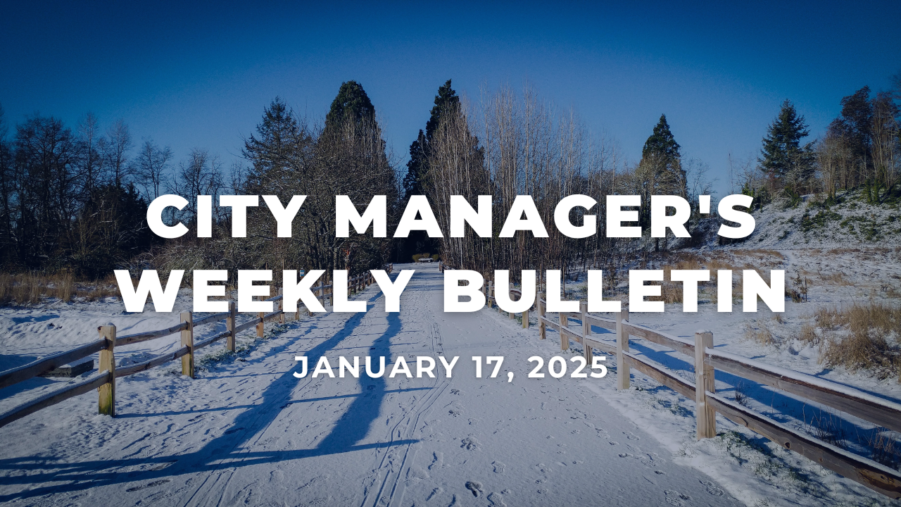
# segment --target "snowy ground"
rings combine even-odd
[[[493,309],[460,316],[442,313],[441,276],[434,267],[405,266],[418,271],[403,297],[401,314],[386,315],[375,285],[360,296],[370,300],[370,312],[361,315],[327,314],[269,329],[267,339],[257,341],[250,332],[238,338],[242,351],[236,358],[222,354],[220,343],[204,350],[197,379],[180,378],[176,363],[117,381],[117,419],[94,415],[97,399],[89,393],[0,428],[0,501],[15,505],[118,505],[144,503],[199,505],[263,504],[296,505],[568,505],[585,502],[630,505],[689,505],[890,504],[883,498],[720,418],[718,438],[694,442],[694,403],[633,372],[633,389],[625,393],[614,390],[615,364],[609,357],[610,373],[606,379],[527,379],[529,356],[579,355],[579,349],[561,352],[554,332],[544,341]],[[96,326],[113,321],[121,334],[173,325],[173,315],[124,315],[118,302],[0,310],[0,370],[96,337]],[[790,345],[766,347],[744,340],[740,324],[750,316],[714,314],[713,305],[701,305],[701,313],[636,316],[633,320],[677,335],[690,336],[699,328],[712,329],[718,348],[854,385],[898,399],[897,386],[844,372],[823,372],[812,355],[790,350]],[[323,356],[461,356],[452,379],[294,379],[295,354],[316,358]],[[755,408],[769,414],[804,410],[801,403],[758,386],[743,386]],[[60,382],[37,379],[0,391],[0,411]],[[116,350],[123,362],[175,349],[177,336]],[[633,341],[633,349],[690,376],[687,358]],[[475,379],[471,357],[502,355],[506,358],[499,379]],[[811,303],[787,304],[786,327],[804,318],[819,298],[846,297],[812,286]],[[717,389],[728,394],[736,379],[717,375]],[[209,325],[202,335],[222,331]]]

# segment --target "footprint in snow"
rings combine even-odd
[[[459,389],[452,389],[451,388],[450,393],[454,395],[458,395],[462,393],[461,392]]]
[[[461,448],[468,450],[476,450],[479,444],[477,440],[468,436],[461,441]]]
[[[673,490],[666,490],[664,494],[665,494],[665,500],[669,505],[683,506],[691,499],[689,496]]]
[[[428,467],[429,471],[440,467],[442,463],[443,459],[443,453],[437,452],[433,452],[433,458],[432,462]]]
[[[492,463],[494,473],[503,474],[505,471],[506,466],[503,462],[496,461]]]
[[[502,496],[495,492],[491,492],[487,498],[490,503],[489,506],[507,507],[507,504],[503,500]]]
[[[441,493],[444,490],[440,487],[436,487],[438,488],[434,488],[426,499],[427,503],[429,501],[437,495]]]
[[[724,494],[723,490],[716,485],[716,484],[711,481],[700,481],[705,487],[708,493],[714,496],[721,496]]]
[[[171,482],[169,479],[162,479],[160,480],[154,481],[141,485],[126,489],[126,492],[133,492],[142,490],[148,488],[162,485]]]
[[[482,489],[483,485],[476,481],[468,481],[465,483],[465,487],[472,492],[473,496],[477,498],[483,493]]]

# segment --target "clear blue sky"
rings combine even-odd
[[[573,107],[591,130],[611,134],[634,162],[661,113],[665,113],[685,156],[708,163],[722,193],[728,188],[727,154],[756,155],[768,123],[775,117],[783,98],[792,100],[811,126],[812,136],[820,135],[840,110],[839,100],[865,85],[886,90],[891,75],[901,71],[901,2],[748,2],[743,6],[727,2],[622,2],[630,7],[551,2],[541,4],[480,2],[350,3],[211,2],[204,4],[117,2],[4,2],[0,17],[0,101],[13,125],[34,112],[60,117],[72,128],[86,112],[94,112],[105,127],[120,117],[128,124],[137,144],[145,137],[172,148],[178,161],[196,146],[218,154],[226,167],[239,158],[243,138],[253,131],[266,104],[279,95],[298,111],[322,119],[343,80],[356,80],[364,86],[384,124],[386,139],[396,155],[406,157],[409,144],[426,121],[438,86],[451,77],[457,91],[476,100],[481,85],[521,87],[526,80],[559,108]]]

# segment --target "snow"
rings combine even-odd
[[[223,355],[221,342],[200,351],[196,380],[181,377],[178,362],[116,381],[117,418],[96,415],[96,397],[88,393],[0,428],[0,502],[12,505],[122,505],[126,504],[193,505],[273,504],[300,505],[569,505],[580,503],[626,505],[759,505],[890,504],[885,498],[719,417],[717,438],[695,442],[694,403],[634,372],[630,391],[615,390],[616,362],[608,356],[609,375],[602,379],[528,379],[531,357],[580,356],[579,348],[561,352],[557,333],[549,330],[545,341],[492,308],[466,315],[442,312],[441,276],[433,266],[395,265],[395,269],[418,270],[401,299],[401,314],[387,314],[376,285],[361,293],[371,308],[366,314],[320,314],[281,326],[267,326],[267,338],[258,341],[251,330],[239,336],[239,355]],[[96,339],[98,325],[114,322],[122,335],[172,326],[189,306],[190,294],[183,291],[173,314],[125,314],[117,301],[0,309],[0,368],[14,367],[37,357]],[[699,313],[632,314],[636,323],[687,341],[700,326],[713,331],[715,349],[862,388],[881,398],[899,398],[896,384],[846,372],[822,370],[814,353],[797,354],[790,340],[775,348],[743,340],[742,324],[761,315],[718,314],[713,304],[701,304]],[[450,379],[438,367],[437,378],[293,378],[297,355],[306,355],[313,366],[324,355],[336,366],[338,356],[387,356],[389,364],[402,354],[411,364],[418,355],[461,357]],[[806,408],[796,399],[750,383],[744,386],[751,407],[789,427],[797,428]],[[786,327],[800,326],[814,306],[858,296],[846,286],[840,292],[813,285],[810,303],[787,303]],[[631,350],[693,379],[690,358],[637,338]],[[178,335],[116,349],[119,364],[138,362],[178,348]],[[0,412],[67,381],[40,378],[0,391]],[[475,378],[472,356],[505,356],[498,378]],[[717,372],[717,391],[732,396],[739,380]],[[225,330],[221,323],[198,329],[197,341]],[[815,262],[805,255],[783,259],[786,264]],[[598,339],[610,340],[613,334],[594,326]],[[848,423],[866,432],[861,421]]]

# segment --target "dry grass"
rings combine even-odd
[[[755,324],[747,323],[745,325],[745,338],[749,340],[765,346],[774,345],[776,344],[776,338],[764,322],[758,320]]]
[[[818,345],[820,342],[820,337],[816,334],[816,329],[813,325],[809,323],[805,323],[802,327],[798,338],[803,342],[809,344],[814,345]]]
[[[831,413],[821,411],[817,414],[811,417],[810,423],[808,425],[808,432],[818,439],[825,442],[840,448],[846,448],[845,432],[841,424],[842,420]]]
[[[892,434],[893,432],[884,428],[878,428],[867,437],[867,445],[871,450],[871,456],[873,460],[890,468],[897,468],[901,462],[901,450]]]
[[[45,298],[54,298],[66,303],[72,300],[76,291],[76,286],[72,275],[68,273],[63,273],[55,275],[48,275],[36,273],[13,274],[4,273],[0,275],[0,304],[38,304]]]
[[[824,282],[839,286],[851,286],[855,284],[847,279],[843,273],[839,272],[824,274],[821,273],[817,276]]]
[[[100,301],[110,297],[120,297],[118,286],[114,285],[109,285],[103,282],[98,281],[90,284],[85,284],[84,288],[80,287],[78,288],[77,295],[87,301]]]
[[[817,311],[816,318],[821,328],[829,331],[829,338],[826,342],[820,359],[829,367],[841,366],[851,371],[865,370],[882,379],[897,375],[901,382],[901,348],[897,341],[901,334],[901,308],[879,302],[871,301],[865,304],[856,303],[846,309],[821,309]]]
[[[0,305],[16,304],[21,305],[33,305],[41,303],[45,299],[53,299],[63,302],[69,302],[76,298],[83,298],[88,301],[93,301],[112,296],[119,296],[118,287],[113,277],[109,277],[105,280],[91,283],[76,283],[72,275],[66,272],[58,274],[50,275],[38,273],[30,273],[16,274],[0,273]]]

